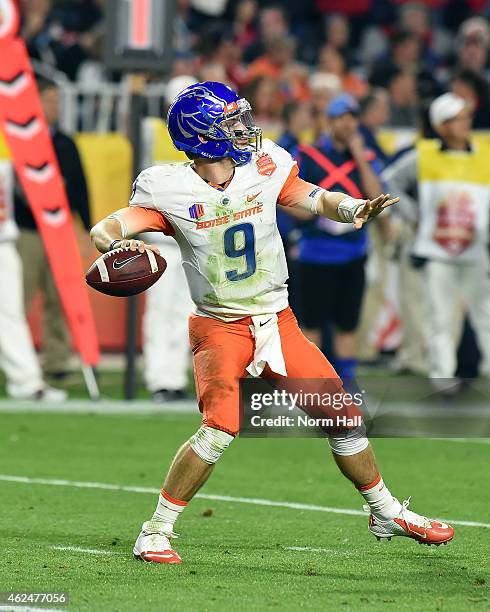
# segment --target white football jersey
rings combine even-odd
[[[134,184],[130,205],[156,209],[162,213],[174,228],[192,298],[199,314],[225,320],[238,319],[247,316],[279,312],[288,306],[287,278],[288,274],[283,245],[276,222],[276,205],[278,197],[295,163],[289,153],[269,140],[264,140],[262,150],[253,156],[248,164],[236,167],[233,179],[223,192],[206,183],[191,167],[191,162],[153,166],[141,172]]]

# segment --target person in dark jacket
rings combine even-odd
[[[343,227],[338,222],[314,219],[311,223],[303,225],[299,242],[299,255],[301,282],[303,333],[318,346],[322,347],[322,330],[327,325],[333,326],[333,344],[335,368],[343,380],[348,383],[354,379],[357,362],[356,330],[358,326],[365,285],[365,264],[368,248],[368,236],[365,229],[355,230],[350,226]],[[359,106],[356,100],[348,94],[340,94],[331,101],[326,111],[330,122],[330,134],[322,136],[313,147],[305,145],[299,147],[298,161],[302,178],[327,189],[346,192],[353,198],[372,198],[374,193],[382,190],[382,183],[379,177],[382,167],[374,152],[366,148],[359,131]]]
[[[44,299],[43,335],[44,367],[46,374],[58,379],[63,378],[67,372],[67,364],[71,351],[70,343],[64,317],[44,246],[29,205],[18,181],[17,181],[14,194],[15,219],[20,231],[18,250],[22,260],[24,275],[24,298],[27,312],[38,289],[42,291]],[[91,225],[87,186],[83,169],[77,148],[71,137],[61,131],[58,126],[60,110],[60,96],[56,84],[43,79],[38,85],[45,117],[49,127],[54,147],[64,182],[68,200],[72,212],[78,215],[86,232],[90,231]]]

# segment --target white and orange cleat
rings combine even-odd
[[[178,553],[171,546],[170,539],[177,536],[171,530],[165,529],[165,523],[155,520],[151,520],[146,522],[142,525],[142,529],[135,543],[133,550],[133,554],[136,559],[142,560],[148,562],[174,564],[180,564],[182,560]]]
[[[408,537],[417,541],[421,544],[434,545],[438,546],[442,544],[446,544],[454,538],[454,529],[449,525],[437,520],[427,518],[418,514],[408,509],[410,497],[403,502],[401,511],[398,516],[391,520],[384,521],[370,514],[368,525],[369,530],[378,540],[385,539],[391,540],[392,537],[399,536]],[[370,512],[369,506],[364,506],[365,511]]]

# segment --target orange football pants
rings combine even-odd
[[[234,436],[238,433],[240,425],[239,379],[248,376],[246,369],[253,359],[255,343],[249,327],[253,323],[250,316],[234,322],[224,322],[203,316],[191,315],[189,322],[189,337],[192,350],[197,396],[199,408],[203,415],[203,424],[226,432]],[[278,313],[278,324],[286,370],[290,378],[306,378],[313,379],[326,378],[340,380],[333,367],[320,350],[304,336],[290,307]],[[262,376],[274,378],[281,377],[266,366]]]

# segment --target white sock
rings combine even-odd
[[[162,521],[164,524],[164,531],[173,532],[173,526],[180,514],[185,508],[187,506],[188,502],[176,499],[171,496],[162,489],[161,489],[157,506],[152,518],[154,520]]]
[[[380,473],[372,483],[364,486],[358,487],[359,493],[363,496],[370,508],[373,515],[381,520],[390,520],[398,516],[402,507],[399,501],[391,495],[390,491],[384,483]]]

